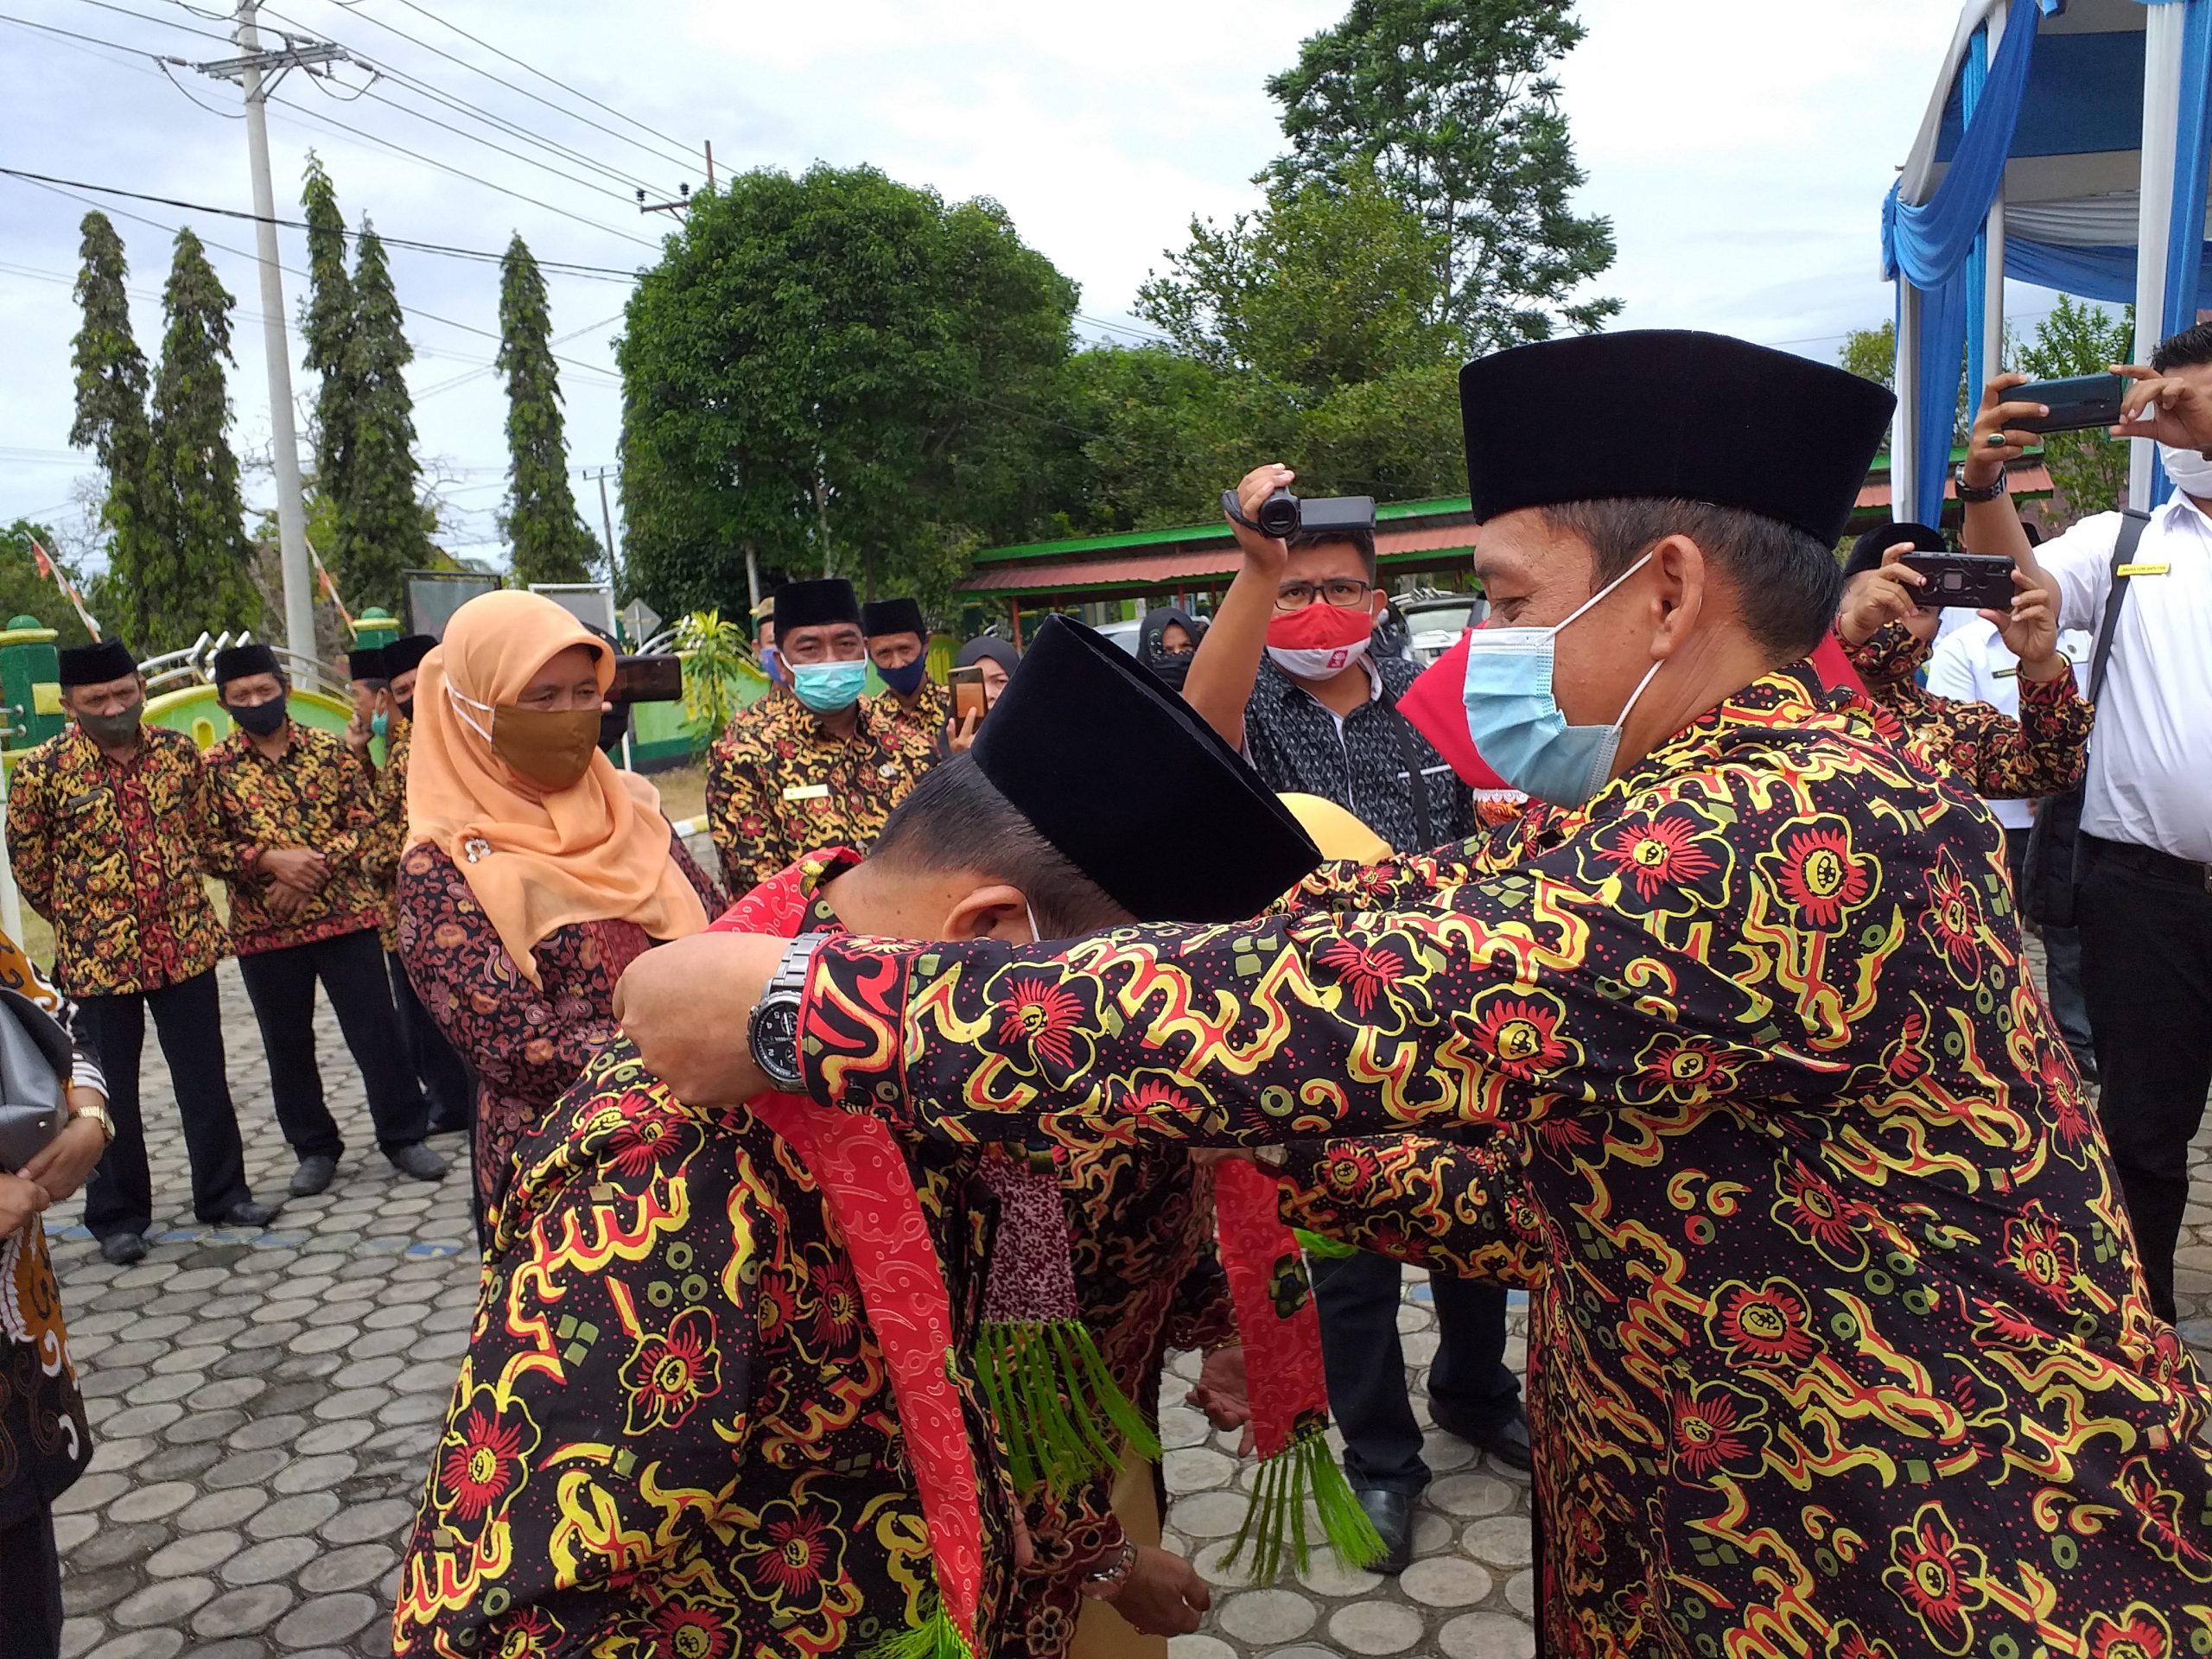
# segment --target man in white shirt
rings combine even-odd
[[[2156,438],[2177,494],[2154,513],[2123,569],[2128,576],[2093,733],[2081,827],[2082,879],[2078,900],[2084,994],[2103,1084],[2099,1106],[2158,1312],[2174,1319],[2173,1257],[2188,1193],[2187,1154],[2212,1088],[2212,326],[2199,325],[2163,341],[2149,366],[2122,369],[2134,381],[2116,435]],[[2031,551],[2001,486],[2003,464],[2032,438],[2016,423],[2038,406],[2001,400],[2024,377],[2003,375],[1989,383],[1960,474],[1968,539],[1977,550],[2041,564],[2060,584],[2062,629],[2097,630],[2111,591],[2122,514],[2098,514]]]
[[[1980,702],[2016,720],[2019,712],[2018,661],[1993,624],[1975,613],[1955,607],[1942,613],[1949,625],[1939,635],[1927,665],[1927,690],[1952,700]],[[2046,995],[2063,1036],[2086,1081],[2096,1081],[2098,1073],[2081,979],[2081,946],[2078,929],[2046,926],[2040,930],[2046,957]],[[2005,831],[2006,855],[2016,892],[2019,890],[2034,806],[2029,800],[1990,798],[1986,802]],[[2071,662],[2077,689],[2088,695],[2088,659],[2094,635],[2081,629],[2061,632],[2057,649]]]

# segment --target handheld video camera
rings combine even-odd
[[[1254,518],[1245,518],[1232,492],[1223,492],[1224,512],[1235,522],[1244,524],[1271,538],[1286,539],[1301,533],[1316,537],[1344,536],[1374,530],[1376,504],[1371,496],[1300,498],[1286,487],[1277,489],[1262,502]]]

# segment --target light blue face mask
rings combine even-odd
[[[371,726],[372,735],[378,738],[385,738],[389,734],[389,714],[383,710],[379,710],[372,716]]]
[[[1553,690],[1554,643],[1558,633],[1625,582],[1651,557],[1649,552],[1555,626],[1478,628],[1468,636],[1469,650],[1463,694],[1470,734],[1481,757],[1507,784],[1536,798],[1563,806],[1581,805],[1610,780],[1624,721],[1661,666],[1656,660],[1611,726],[1570,726],[1556,702]]]
[[[837,713],[850,707],[858,700],[865,686],[868,664],[865,659],[816,664],[788,664],[793,694],[807,708],[818,714]]]

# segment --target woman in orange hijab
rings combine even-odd
[[[480,1217],[486,1226],[506,1185],[512,1146],[576,1077],[593,1052],[614,1035],[612,989],[626,966],[652,944],[700,931],[725,900],[676,839],[651,784],[612,765],[596,745],[614,664],[605,645],[566,611],[541,594],[500,590],[464,604],[420,667],[407,786],[408,831],[398,877],[399,951],[417,995],[480,1079],[474,1154]]]

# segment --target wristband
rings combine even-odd
[[[1996,500],[2007,494],[2009,488],[2008,475],[2001,467],[1996,480],[1986,486],[1974,486],[1966,480],[1964,463],[1954,468],[1954,480],[1957,498],[1963,503],[1985,503]]]
[[[1119,1555],[1111,1566],[1086,1573],[1084,1580],[1086,1584],[1102,1586],[1106,1593],[1097,1599],[1109,1600],[1127,1584],[1138,1558],[1138,1547],[1134,1541],[1125,1537]]]

